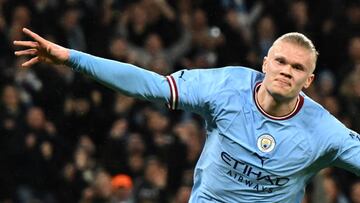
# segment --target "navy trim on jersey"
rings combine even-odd
[[[261,113],[267,117],[271,119],[278,120],[285,120],[291,118],[297,114],[300,110],[303,105],[304,101],[304,97],[300,95],[299,95],[294,109],[288,114],[284,116],[273,116],[269,114],[262,108],[258,102],[256,95],[261,85],[261,82],[260,82],[256,84],[254,91],[253,96],[256,106]]]
[[[170,76],[166,76],[166,78],[168,82],[170,89],[171,94],[170,99],[168,106],[170,109],[175,110],[177,109],[178,97],[178,92],[175,80],[174,80],[173,76],[169,75]]]

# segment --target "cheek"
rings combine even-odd
[[[277,68],[275,63],[273,61],[267,60],[263,63],[263,72],[267,74],[274,74],[274,72],[276,72],[278,68]]]
[[[307,87],[309,82],[307,78],[299,78],[297,81],[296,79],[297,83],[296,81],[296,86],[300,89],[306,88]]]
[[[276,64],[275,62],[273,63],[268,67],[268,71],[270,72],[272,76],[276,76],[280,75],[282,71],[284,68],[282,65]]]
[[[263,68],[263,72],[270,76],[274,75],[276,71],[276,67],[275,69],[274,66],[270,63],[268,63],[264,65]]]

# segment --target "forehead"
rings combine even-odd
[[[315,57],[314,53],[310,50],[297,44],[291,42],[283,41],[277,41],[272,47],[269,51],[269,57],[282,57],[286,59],[289,63],[296,63],[301,64],[305,67],[310,69],[314,67],[315,67]]]

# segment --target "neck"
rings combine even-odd
[[[278,99],[280,98],[276,98],[267,91],[264,85],[261,85],[259,89],[256,93],[255,97],[260,107],[268,114],[273,116],[280,117],[288,115],[294,111],[296,107],[298,101],[298,97],[293,98],[289,99],[284,98]]]

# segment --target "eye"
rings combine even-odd
[[[275,61],[279,64],[285,64],[285,60],[281,58],[275,58]]]
[[[284,59],[280,58],[276,58],[275,60],[278,64],[283,65],[286,63]]]
[[[297,70],[302,71],[304,70],[304,67],[302,65],[296,64],[292,66],[294,67],[293,68]]]

